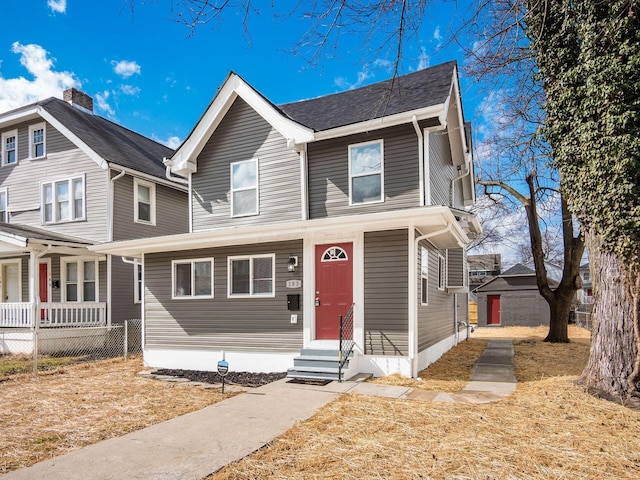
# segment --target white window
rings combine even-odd
[[[98,302],[99,290],[98,278],[99,266],[97,259],[88,259],[84,260],[76,258],[67,259],[61,258],[61,272],[63,288],[62,296],[64,302]]]
[[[142,265],[136,261],[134,264],[134,303],[141,303],[143,296],[143,272]]]
[[[3,187],[0,191],[0,222],[9,223],[8,202],[8,189]]]
[[[384,197],[383,160],[384,156],[383,151],[383,140],[350,145],[349,148],[349,185],[350,205],[378,202],[382,202]]]
[[[446,285],[446,274],[447,276],[446,267],[446,261],[444,256],[438,254],[438,290],[444,290]]]
[[[134,178],[134,202],[135,216],[134,221],[140,223],[145,223],[155,225],[156,219],[156,213],[155,184]]]
[[[2,134],[2,165],[9,165],[17,163],[17,130],[13,130]]]
[[[46,129],[44,123],[29,126],[29,158],[33,159],[37,158],[41,158],[46,156]]]
[[[428,277],[429,279],[428,270],[428,251],[425,247],[421,247],[420,252],[420,259],[421,263],[420,267],[421,277],[421,305],[428,305]]]
[[[271,297],[275,296],[274,290],[275,280],[275,254],[269,254],[267,255],[259,255],[228,258],[228,297],[243,297],[262,296]]]
[[[214,258],[205,258],[203,259],[177,260],[172,261],[172,299],[195,298],[213,298],[213,278]]]
[[[259,213],[258,200],[259,196],[258,185],[258,159],[246,160],[248,161],[235,162],[230,164],[231,174],[231,213],[233,217],[255,215]]]
[[[52,223],[70,221],[85,220],[85,205],[84,176],[80,176],[67,179],[44,183],[43,182],[41,191],[42,217],[42,223]]]

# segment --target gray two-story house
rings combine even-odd
[[[92,98],[74,88],[64,92],[63,99],[49,98],[0,115],[1,156],[0,169],[0,323],[4,339],[11,338],[12,329],[91,326],[106,326],[141,317],[141,265],[133,260],[96,253],[87,249],[91,245],[112,241],[170,234],[188,231],[187,183],[168,178],[161,159],[173,155],[173,150],[94,114]],[[26,341],[24,350],[31,348]],[[7,349],[12,342],[4,342]]]
[[[277,107],[233,72],[228,76],[186,140],[166,163],[174,174],[189,178],[189,233],[144,241],[135,240],[90,248],[95,251],[140,258],[144,265],[144,359],[148,366],[212,371],[223,357],[235,371],[291,371],[291,377],[323,377],[332,367],[319,360],[337,350],[341,316],[354,319],[343,337],[356,343],[346,376],[360,371],[381,375],[396,372],[413,377],[467,334],[461,326],[467,319],[467,280],[465,248],[480,230],[477,219],[464,209],[475,201],[473,167],[469,130],[464,121],[455,61],[366,87]]]

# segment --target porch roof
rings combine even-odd
[[[481,228],[475,216],[456,211],[444,206],[428,206],[395,211],[308,220],[303,220],[264,225],[245,226],[214,229],[182,234],[107,243],[90,246],[91,251],[101,254],[109,254],[140,258],[143,254],[235,245],[253,244],[301,239],[308,235],[325,234],[331,232],[346,232],[355,230],[369,232],[414,227],[423,235],[433,233],[428,239],[438,248],[457,248],[465,246],[470,243],[473,237],[481,232]]]
[[[23,253],[33,249],[40,250],[46,246],[81,248],[85,249],[94,242],[88,240],[61,234],[46,230],[21,224],[5,223],[0,222],[0,255],[7,254]]]

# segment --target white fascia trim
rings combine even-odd
[[[171,171],[176,174],[184,176],[197,171],[197,157],[231,106],[234,100],[239,96],[280,133],[287,141],[289,145],[301,144],[314,140],[314,135],[312,130],[293,121],[284,116],[271,104],[254,89],[237,75],[232,73],[227,79],[187,139],[175,153],[171,159],[173,164]]]
[[[0,127],[3,128],[11,126],[13,124],[20,122],[27,121],[40,115],[40,106],[34,106],[24,110],[15,111],[12,113],[7,114],[0,117]]]
[[[95,162],[98,166],[104,170],[108,170],[108,165],[107,161],[99,155],[78,137],[59,121],[45,110],[40,107],[37,108],[37,113],[51,125],[59,131]]]
[[[6,243],[10,245],[15,246],[22,248],[26,247],[28,242],[26,237],[16,235],[3,232],[0,232],[0,243]]]
[[[140,258],[142,254],[248,244],[283,241],[304,238],[309,235],[324,233],[330,230],[341,231],[346,230],[377,231],[409,227],[411,225],[425,229],[449,227],[448,231],[455,239],[458,245],[462,247],[471,242],[458,223],[452,211],[446,206],[430,206],[396,211],[299,221],[208,230],[160,237],[122,241],[90,246],[89,249],[98,253]]]
[[[447,113],[446,103],[401,113],[341,127],[336,128],[316,133],[314,137],[315,141],[341,137],[404,124],[411,124],[415,116],[417,121],[433,118],[438,118],[441,124],[443,112]]]
[[[171,181],[167,179],[158,177],[125,167],[121,166],[116,163],[108,163],[108,167],[113,170],[117,172],[123,172],[135,177],[151,182],[169,187],[184,192],[188,191],[187,185],[180,184]]]

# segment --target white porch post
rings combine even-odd
[[[31,318],[31,322],[32,328],[38,329],[40,323],[38,317],[39,306],[40,302],[39,295],[39,270],[38,261],[39,257],[36,251],[30,249],[29,268],[29,297],[32,305]]]

